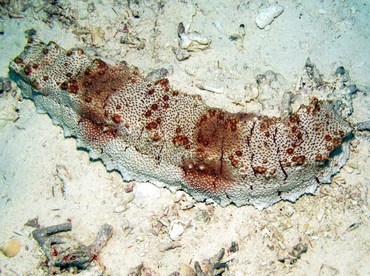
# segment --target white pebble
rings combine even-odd
[[[279,16],[284,10],[283,6],[274,4],[267,7],[260,9],[258,14],[256,17],[255,21],[258,27],[262,29],[271,24],[275,18]]]
[[[184,228],[182,224],[178,222],[173,222],[175,223],[171,223],[169,233],[169,237],[170,235],[171,240],[175,241],[179,239],[179,237],[183,234],[184,230]]]

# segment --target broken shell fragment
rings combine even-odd
[[[178,240],[183,233],[184,232],[184,228],[181,222],[175,221],[173,222],[171,222],[169,233],[170,238],[174,241]]]
[[[192,52],[201,51],[209,48],[212,41],[208,38],[204,36],[197,32],[193,32],[191,33],[181,33],[179,34],[180,40],[179,44],[180,48],[185,49],[188,51]]]
[[[274,21],[274,19],[278,17],[284,10],[283,6],[274,4],[260,9],[258,14],[256,17],[255,21],[257,25],[260,29],[263,29],[269,25]]]

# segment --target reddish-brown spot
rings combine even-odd
[[[37,64],[33,64],[32,67],[34,69],[38,69],[39,67],[39,65]]]
[[[153,89],[149,89],[148,92],[149,96],[150,95],[154,94],[155,90],[156,89],[151,88]]]
[[[70,85],[68,88],[68,92],[72,93],[73,94],[77,94],[78,92],[78,86],[76,85]]]
[[[164,95],[163,98],[164,101],[168,101],[169,100],[169,96],[168,95]]]
[[[26,66],[24,69],[24,73],[27,75],[33,74],[32,73],[32,68],[30,66]]]
[[[86,96],[84,100],[86,103],[91,103],[92,99],[91,97],[87,96]]]
[[[79,87],[76,80],[71,80],[68,86],[67,92],[68,91],[69,93],[76,94],[77,94],[79,90]]]
[[[316,162],[317,161],[321,161],[324,160],[323,156],[321,154],[317,154],[315,157]]]
[[[182,137],[180,136],[175,136],[172,140],[173,144],[177,147],[180,147],[178,146],[182,145]]]
[[[157,128],[158,126],[157,122],[156,122],[152,121],[154,122],[150,122],[146,125],[146,129],[148,130],[152,130]]]
[[[154,82],[156,83],[153,84],[157,85],[160,84],[161,86],[165,88],[166,87],[167,87],[169,83],[168,79],[164,78],[165,79],[161,79]]]
[[[241,157],[243,155],[242,151],[239,150],[235,152],[236,156]]]
[[[154,111],[158,110],[158,104],[153,104],[151,107],[152,110]]]
[[[239,163],[239,161],[235,159],[231,159],[233,160],[231,162],[232,166],[237,167]]]
[[[32,84],[33,87],[38,90],[40,89],[40,85],[39,82],[35,81],[33,81]]]
[[[173,91],[172,94],[174,96],[178,96],[179,94],[179,92],[177,91]]]
[[[325,138],[326,141],[331,141],[332,139],[332,137],[328,134],[326,134],[324,138]]]
[[[152,115],[152,113],[149,109],[145,114],[145,117],[148,118]]]
[[[68,83],[67,82],[63,82],[62,84],[61,82],[60,88],[63,90],[67,90],[68,88]]]
[[[58,252],[56,248],[55,249],[53,246],[51,255],[54,256],[58,256]]]
[[[333,138],[333,142],[332,142],[334,146],[335,147],[339,146],[341,143],[341,139],[336,137],[337,138]]]
[[[267,170],[267,168],[262,166],[256,166],[258,167],[253,167],[253,170],[255,174],[264,174]]]
[[[298,115],[297,114],[293,114],[289,117],[289,121],[294,124],[296,124],[300,122],[300,119]]]
[[[297,157],[296,161],[295,161],[297,165],[303,165],[305,161],[306,157],[305,159],[305,156],[301,155]]]
[[[288,155],[289,153],[289,155],[293,154],[294,150],[292,148],[288,148],[286,151]]]
[[[121,116],[118,114],[113,114],[112,117],[112,119],[114,123],[119,124],[121,121]]]
[[[152,137],[153,141],[159,141],[161,139],[160,135],[156,132],[155,132]]]
[[[44,77],[43,75],[43,80],[46,81],[50,78],[46,75]]]
[[[167,102],[165,103],[164,103],[163,107],[164,109],[168,109],[169,108],[169,104]]]

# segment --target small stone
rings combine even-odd
[[[175,223],[171,223],[169,233],[169,237],[170,235],[171,240],[175,241],[179,239],[179,237],[183,234],[184,230],[184,228],[182,224],[178,222],[173,222]]]
[[[36,217],[34,218],[29,220],[23,225],[35,228],[40,228],[40,225],[38,221],[38,217]]]
[[[127,193],[129,193],[133,192],[135,185],[130,183],[129,183],[124,187],[124,191]]]
[[[14,239],[6,241],[1,247],[0,250],[6,257],[11,258],[17,255],[19,252],[21,248],[21,245],[19,241],[15,239]]]
[[[345,70],[343,66],[339,66],[336,70],[336,74],[339,75],[344,75],[346,71]]]
[[[274,4],[264,8],[260,9],[258,14],[256,17],[255,21],[257,25],[260,29],[263,29],[272,23],[274,19],[278,17],[284,10],[283,6]]]

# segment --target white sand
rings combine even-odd
[[[38,216],[41,226],[48,226],[72,220],[73,228],[72,236],[86,244],[90,243],[103,223],[113,224],[115,234],[99,255],[108,275],[127,275],[129,269],[142,263],[160,275],[167,275],[179,269],[181,263],[193,265],[195,260],[201,261],[214,255],[223,247],[228,248],[233,240],[239,244],[239,252],[227,254],[229,269],[225,275],[370,275],[369,252],[370,242],[369,219],[370,147],[369,132],[355,135],[350,159],[331,185],[321,186],[314,196],[305,196],[295,203],[282,202],[259,212],[251,206],[238,208],[231,206],[224,208],[212,204],[196,203],[192,209],[180,208],[190,199],[185,195],[185,202],[176,202],[179,195],[152,185],[136,183],[135,194],[124,192],[125,184],[117,173],[108,173],[101,162],[90,162],[86,152],[77,150],[74,139],[65,139],[60,128],[53,125],[48,116],[36,113],[32,102],[25,100],[17,103],[15,99],[1,96],[0,106],[18,105],[20,119],[14,122],[10,118],[0,130],[0,243],[15,237],[23,246],[18,255],[10,259],[0,254],[0,275],[47,275],[38,265],[43,257],[42,251],[30,234],[34,228],[23,226],[28,220]],[[231,103],[243,99],[245,85],[253,81],[256,75],[269,70],[279,73],[287,80],[288,89],[293,86],[295,75],[302,73],[305,61],[309,56],[324,76],[329,76],[341,65],[348,70],[353,81],[363,90],[354,96],[354,114],[350,119],[354,122],[370,120],[369,95],[370,77],[369,3],[365,0],[347,1],[281,1],[285,11],[274,20],[268,30],[258,28],[254,20],[262,1],[213,1],[212,5],[199,1],[163,1],[164,7],[159,10],[155,1],[144,1],[140,18],[135,19],[127,15],[127,7],[105,0],[95,0],[95,12],[89,13],[85,10],[92,1],[63,1],[67,5],[80,12],[76,23],[94,31],[93,46],[86,49],[113,60],[124,60],[137,67],[145,74],[162,66],[170,70],[169,79],[173,86],[188,92],[201,94],[209,105],[222,107],[235,111],[244,110],[241,106]],[[0,37],[0,76],[8,76],[7,65],[22,50],[26,40],[23,32],[30,28],[36,29],[41,40],[53,40],[65,48],[85,45],[79,38],[55,19],[52,28],[42,22],[43,12],[35,13],[32,7],[21,18],[1,19],[4,32]],[[177,28],[179,22],[190,25],[190,31],[196,31],[213,40],[210,49],[193,53],[188,60],[178,62],[171,49],[178,46]],[[140,50],[119,43],[123,26],[129,17],[129,29],[139,37],[146,39],[144,49]],[[279,256],[300,242],[308,245],[308,251],[292,266],[277,261]],[[166,247],[172,244],[169,233],[172,225],[183,225],[184,231],[176,242],[180,247],[165,251]],[[221,94],[197,89],[196,83],[225,88]],[[238,33],[240,23],[245,25],[244,40],[231,41],[227,36]],[[84,275],[98,275],[99,268],[94,264]],[[165,224],[158,228],[158,219]],[[204,216],[204,210],[208,215],[208,221]]]

